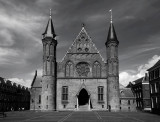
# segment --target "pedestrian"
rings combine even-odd
[[[109,104],[108,107],[109,112],[111,112],[111,106]]]

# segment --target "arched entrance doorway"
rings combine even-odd
[[[78,100],[79,106],[86,105],[88,104],[89,100],[89,96],[87,91],[83,88],[79,93],[78,98]]]

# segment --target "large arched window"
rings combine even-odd
[[[66,77],[73,77],[73,63],[70,61],[69,61],[66,63],[65,72]]]
[[[46,44],[46,55],[49,56],[49,51],[50,53],[49,48],[49,44]]]
[[[95,63],[94,61],[93,68],[93,76],[96,77],[100,77],[101,75],[101,66],[99,62],[97,60]]]
[[[54,47],[52,43],[50,46],[50,55],[54,55]]]

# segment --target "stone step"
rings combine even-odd
[[[88,105],[83,105],[79,106],[79,111],[88,111],[88,109],[89,105],[87,104]]]

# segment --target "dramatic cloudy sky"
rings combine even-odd
[[[112,7],[114,24],[118,38],[120,42],[119,49],[120,71],[120,82],[124,85],[131,81],[143,76],[146,70],[153,65],[156,61],[160,59],[160,1],[158,0],[0,0],[0,76],[24,85],[29,86],[33,78],[35,70],[38,69],[41,75],[42,63],[42,48],[41,35],[44,31],[49,17],[49,9],[52,8],[52,16],[56,33],[58,36],[57,57],[59,62],[63,58],[64,54],[71,44],[81,29],[81,24],[83,21],[86,25],[86,29],[104,58],[106,58],[106,49],[104,44],[106,40],[109,26],[110,16],[109,11]]]

